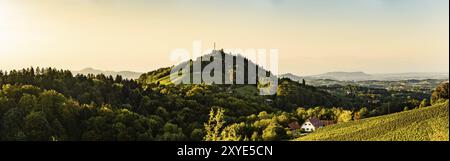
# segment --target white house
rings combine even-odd
[[[308,132],[312,132],[319,128],[323,127],[324,125],[321,120],[320,120],[315,117],[311,117],[313,118],[310,118],[303,123],[301,127],[302,131]]]

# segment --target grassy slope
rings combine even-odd
[[[449,141],[449,103],[447,102],[423,108],[399,113],[376,117],[350,122],[338,124],[320,129],[313,133],[296,139],[299,141],[317,141],[315,140],[324,141]]]

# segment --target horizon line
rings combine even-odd
[[[419,71],[398,72],[385,72],[387,73],[379,72],[374,72],[374,73],[362,71],[358,70],[360,71],[330,71],[312,74],[305,74],[307,75],[301,74],[297,74],[294,72],[284,72],[277,75],[279,76],[287,74],[291,74],[297,76],[312,76],[330,73],[336,73],[340,72],[345,73],[362,73],[371,75],[390,74],[404,74],[419,73],[434,74],[432,73],[439,74],[450,74],[450,71],[438,71],[434,72],[428,71],[427,72]],[[68,70],[72,72],[79,72],[84,70],[89,69],[95,70],[103,72],[130,72],[143,74],[149,72],[157,70],[161,68],[165,68],[167,67],[162,67],[143,72],[144,71],[126,70],[116,70],[104,69],[92,67],[87,67],[79,69],[67,69],[55,67],[51,67],[31,66],[30,67],[22,68],[16,69],[18,68],[12,69],[0,69],[0,71],[6,72],[17,71],[30,68],[35,68],[33,69],[40,68],[53,68],[59,70]]]

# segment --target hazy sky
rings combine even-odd
[[[313,74],[332,71],[364,71],[370,73],[416,72],[448,72],[449,64],[449,0],[443,0],[222,0],[53,0],[0,0],[0,69],[7,70],[35,66],[41,66],[77,70],[87,67],[109,70],[127,70],[144,72],[171,65],[169,54],[174,48],[183,48],[192,49],[192,41],[201,40],[206,49],[211,47],[214,41],[219,48],[279,48],[279,69],[281,73],[290,72],[300,75]]]

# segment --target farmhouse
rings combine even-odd
[[[319,119],[315,117],[311,117],[303,123],[301,127],[302,131],[308,132],[312,132],[316,130],[317,129],[322,128],[322,127],[330,125],[335,124],[335,121],[327,120],[319,120]]]
[[[318,119],[316,117],[312,117],[307,120],[302,124],[301,129],[306,132],[312,132],[319,128],[323,127],[324,126],[322,122]]]

